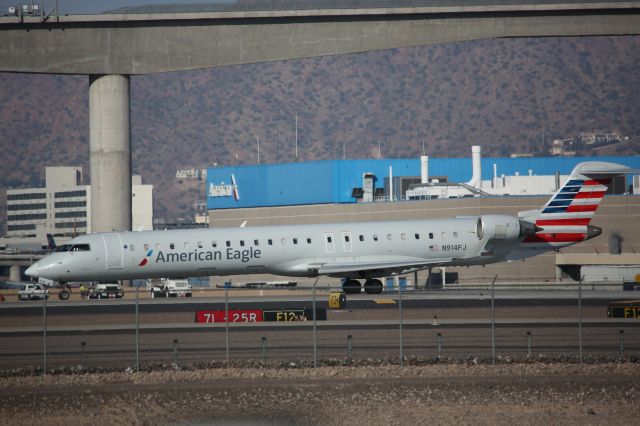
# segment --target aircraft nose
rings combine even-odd
[[[32,277],[38,277],[39,273],[39,268],[38,263],[35,263],[28,268],[26,269],[25,274]]]

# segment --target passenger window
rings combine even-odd
[[[215,248],[217,247],[217,242],[215,241],[212,242],[212,247]]]
[[[244,246],[245,245],[244,240],[240,240],[240,246]]]
[[[231,246],[231,242],[230,241],[226,241],[226,246],[229,247]]]
[[[373,240],[376,241],[378,241],[378,237],[375,233],[373,236]]]
[[[407,238],[405,233],[402,233],[401,235],[401,239],[403,240],[407,240],[405,239]]]
[[[364,241],[364,236],[363,235],[359,235],[359,239],[360,241]]]
[[[433,239],[434,238],[433,233],[429,233],[428,236],[429,234],[429,239]]]
[[[293,244],[298,244],[298,239],[297,238],[293,238]]]
[[[255,239],[257,240],[254,240],[254,244],[255,246],[259,246],[259,240]]]
[[[415,238],[417,241],[420,237],[419,238],[419,233],[415,233]]]
[[[387,238],[390,242],[392,239],[392,234],[387,234]]]
[[[172,251],[175,247],[175,244],[174,243],[170,243],[170,248]]]
[[[458,237],[458,235],[457,231],[454,231],[453,233],[453,237],[456,238]]]
[[[268,239],[268,245],[273,245],[273,243],[272,239]]]
[[[325,237],[327,238],[327,242],[330,243],[332,242],[332,237],[330,236]]]
[[[350,237],[347,235],[345,235],[344,238],[345,242],[349,242],[350,241]]]
[[[286,245],[286,240],[285,238],[281,238],[281,245],[284,246]]]
[[[202,242],[198,242],[197,245],[198,248],[202,248],[203,247],[203,243]]]
[[[311,244],[312,241],[311,238],[307,238],[307,243],[310,244]]]

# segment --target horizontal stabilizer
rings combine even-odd
[[[640,169],[631,169],[630,167],[615,163],[603,162],[599,162],[586,162],[578,164],[572,173],[579,173],[585,176],[591,177],[598,176],[614,176],[626,174],[633,174],[640,173]]]

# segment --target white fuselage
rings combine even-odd
[[[174,230],[93,234],[77,237],[62,247],[63,251],[53,253],[35,264],[28,273],[59,281],[127,279],[267,273],[290,276],[308,276],[325,275],[356,278],[370,278],[440,265],[472,265],[498,262],[519,243],[518,230],[513,229],[496,241],[493,231],[488,229],[497,220],[517,226],[517,219],[507,216],[484,216],[481,222],[479,218],[463,218],[417,221],[396,221],[206,229]]]

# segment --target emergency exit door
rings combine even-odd
[[[121,238],[119,234],[113,233],[102,234],[105,246],[106,269],[121,269],[123,266],[123,247]]]

